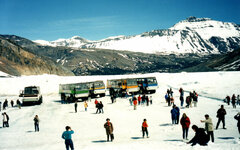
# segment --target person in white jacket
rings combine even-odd
[[[211,136],[211,141],[214,142],[214,138],[213,127],[212,119],[210,118],[208,114],[205,115],[205,120],[201,120],[202,123],[205,123],[205,129],[207,132],[207,134],[209,138],[209,141]]]

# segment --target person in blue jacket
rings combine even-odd
[[[179,106],[178,108],[175,104],[174,107],[176,110],[176,114],[177,112],[176,117],[176,124],[179,124],[179,120],[180,112]]]
[[[65,139],[66,150],[70,150],[69,149],[70,146],[71,150],[74,150],[74,148],[72,140],[72,136],[71,135],[75,132],[71,129],[72,128],[68,126],[64,127],[66,128],[66,131],[63,132],[62,137],[64,139]]]
[[[175,110],[175,105],[174,105],[171,110],[170,113],[171,111],[172,124],[177,124],[177,117],[178,113],[176,109]]]

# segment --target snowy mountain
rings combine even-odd
[[[59,39],[55,41],[51,41],[39,40],[33,41],[40,44],[44,46],[51,46],[55,47],[59,46],[74,47],[80,47],[87,43],[91,42],[91,41],[84,39],[78,36],[75,36],[69,39]]]
[[[240,29],[239,25],[232,23],[217,21],[207,18],[202,18],[190,17],[185,20],[179,22],[169,29],[155,30],[137,35],[129,36],[121,36],[111,37],[98,41],[89,41],[79,37],[73,37],[70,39],[60,39],[52,42],[38,40],[34,41],[42,45],[55,46],[63,46],[83,48],[98,48],[103,49],[124,50],[136,52],[151,53],[163,53],[167,54],[176,53],[192,53],[207,54],[211,53],[215,54],[228,52],[240,48]]]

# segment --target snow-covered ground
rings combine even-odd
[[[227,149],[240,150],[239,134],[236,127],[237,121],[232,117],[240,111],[240,105],[235,109],[225,104],[221,101],[226,95],[240,94],[240,72],[210,72],[206,73],[157,73],[140,75],[108,76],[90,76],[68,77],[63,77],[52,75],[28,76],[5,78],[0,78],[0,102],[6,98],[16,100],[19,92],[25,86],[32,85],[36,85],[40,86],[43,94],[43,104],[34,106],[22,107],[22,109],[14,108],[8,108],[6,111],[10,118],[10,128],[2,128],[0,124],[0,150],[65,150],[64,140],[60,137],[66,125],[71,126],[74,131],[73,138],[74,145],[76,150],[102,150],[100,149],[109,150],[134,150],[149,149],[153,150],[166,149],[175,149],[179,150],[196,149]],[[97,80],[105,80],[115,78],[135,77],[138,76],[156,76],[159,84],[159,88],[153,96],[153,105],[148,106],[139,106],[135,111],[126,98],[117,98],[117,103],[111,104],[109,96],[102,98],[97,98],[104,103],[104,114],[95,114],[96,110],[94,104],[94,99],[89,104],[88,112],[84,111],[83,103],[79,102],[78,109],[78,113],[74,113],[74,104],[62,104],[59,102],[58,87],[60,83],[68,83]],[[227,112],[226,121],[227,130],[221,129],[222,125],[220,123],[220,129],[214,131],[215,137],[215,143],[209,143],[207,147],[198,146],[192,147],[186,144],[182,140],[182,131],[180,125],[171,125],[170,109],[165,102],[164,97],[166,89],[172,87],[176,104],[179,106],[179,94],[178,89],[181,87],[186,91],[196,90],[199,94],[199,100],[198,107],[194,108],[181,108],[181,114],[186,113],[189,117],[191,121],[191,125],[195,124],[200,127],[204,127],[204,123],[199,122],[204,118],[204,114],[209,114],[212,119],[215,127],[217,122],[216,113],[222,103],[224,104]],[[115,141],[111,142],[106,142],[106,135],[103,126],[107,118],[110,118],[114,128]],[[150,138],[142,140],[141,125],[144,118],[148,120]],[[35,115],[39,115],[40,121],[40,133],[34,132],[33,119]],[[189,140],[194,136],[193,130],[189,128]],[[184,96],[188,96],[187,91]]]

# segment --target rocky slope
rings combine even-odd
[[[47,74],[68,75],[73,75],[73,73],[67,69],[60,65],[59,65],[48,59],[43,56],[38,56],[33,53],[27,51],[23,48],[1,36],[0,37],[0,71],[7,73],[11,75],[19,76],[20,75],[30,75]]]
[[[29,52],[33,53],[40,57],[46,57],[52,60],[62,66],[69,69],[76,75],[88,75],[111,74],[127,74],[132,73],[167,72],[177,72],[182,69],[196,65],[202,62],[207,60],[212,55],[201,56],[194,54],[174,55],[176,54],[167,55],[163,55],[142,53],[126,51],[113,50],[92,48],[92,49],[75,48],[63,47],[59,47],[41,46],[27,39],[12,35],[3,35],[1,36],[19,45]]]
[[[240,49],[239,49],[232,52],[222,55],[217,55],[209,59],[205,62],[201,63],[199,65],[193,66],[182,70],[189,72],[197,72],[204,71],[202,72],[211,71],[240,71]]]

